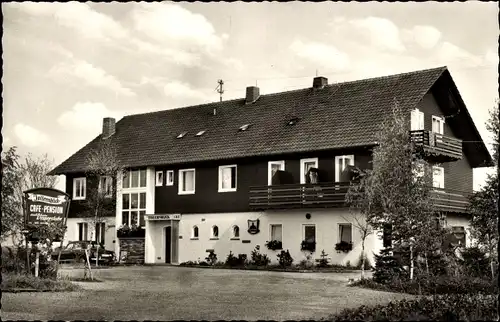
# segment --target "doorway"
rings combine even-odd
[[[165,227],[165,263],[171,263],[171,227],[169,226],[167,227]]]

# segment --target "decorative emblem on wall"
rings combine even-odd
[[[258,219],[256,220],[248,220],[248,233],[251,234],[256,234],[260,232],[259,227],[260,220]]]

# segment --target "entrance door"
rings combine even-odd
[[[171,227],[169,226],[170,227],[165,227],[165,263],[171,263]]]

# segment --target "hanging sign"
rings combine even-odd
[[[179,220],[181,219],[181,215],[179,214],[164,214],[160,215],[148,215],[146,216],[147,220],[151,221],[170,220]]]
[[[24,191],[25,215],[26,224],[31,225],[37,225],[51,223],[56,223],[64,226],[70,203],[70,196],[64,192],[50,188],[36,188],[30,190]]]

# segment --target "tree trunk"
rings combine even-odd
[[[429,267],[428,263],[427,252],[424,253],[425,258],[426,272],[428,276],[429,274]]]
[[[410,245],[410,280],[413,280],[414,267],[413,252],[413,247],[414,246]]]
[[[363,238],[362,243],[362,250],[361,257],[362,255],[361,266],[361,279],[364,279],[365,277],[365,267],[364,269],[365,263],[365,252],[364,254],[365,246],[365,238]]]

